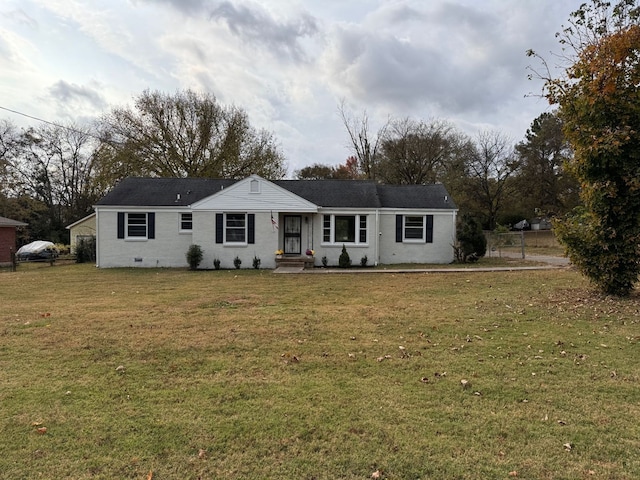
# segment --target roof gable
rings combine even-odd
[[[257,175],[253,175],[239,181],[207,198],[200,200],[192,205],[193,210],[223,210],[227,211],[238,210],[266,211],[273,210],[284,211],[289,210],[299,212],[317,212],[316,204],[299,196],[295,193]]]

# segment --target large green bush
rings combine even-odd
[[[460,219],[457,226],[457,238],[461,255],[459,260],[464,261],[471,257],[477,258],[482,257],[486,254],[487,245],[487,241],[481,226],[474,218],[465,213]]]
[[[201,262],[203,258],[203,252],[200,246],[195,244],[191,244],[186,254],[186,258],[188,263],[191,270],[196,270]]]

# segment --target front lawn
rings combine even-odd
[[[67,265],[0,272],[0,479],[366,479],[374,477],[385,479],[640,479],[640,351],[640,295],[624,300],[597,296],[573,269],[489,273],[475,272],[450,273],[275,275],[270,271],[209,271],[121,269],[100,270],[88,265]]]

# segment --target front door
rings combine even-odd
[[[301,255],[301,216],[294,216],[284,215],[284,253],[291,255]]]

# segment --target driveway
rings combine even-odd
[[[550,265],[561,266],[566,266],[570,265],[570,260],[566,257],[546,255],[529,255],[525,253],[525,260],[536,262],[545,263]],[[522,258],[522,254],[520,252],[508,251],[502,251],[500,256],[504,257],[513,258]],[[498,256],[493,251],[492,257]]]

